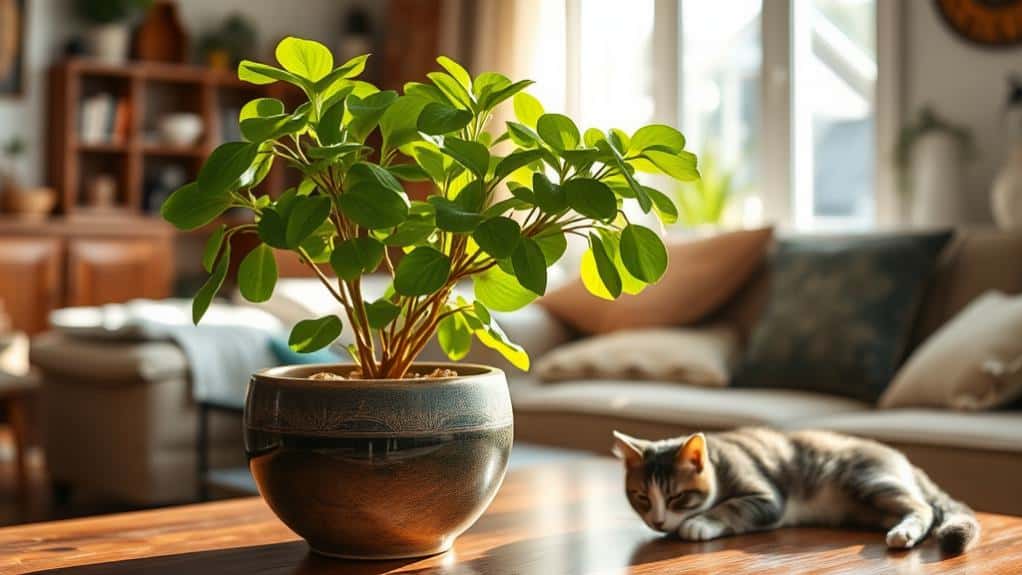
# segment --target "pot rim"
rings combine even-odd
[[[334,363],[294,364],[265,368],[254,373],[252,378],[280,384],[300,385],[337,388],[398,387],[410,387],[464,385],[496,375],[506,378],[502,369],[482,364],[446,362],[417,362],[412,364],[411,368],[448,368],[457,371],[470,370],[474,372],[439,378],[419,379],[401,379],[315,380],[305,377],[291,376],[286,374],[299,370],[303,372],[314,373],[318,371],[333,371],[339,367],[354,368],[357,364],[350,362],[336,362]]]

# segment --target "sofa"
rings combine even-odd
[[[509,365],[494,352],[477,344],[465,361],[500,366],[508,372],[514,408],[516,441],[608,453],[612,429],[638,436],[656,438],[749,425],[829,429],[876,439],[900,449],[951,493],[980,510],[1022,515],[1022,496],[1017,486],[1022,473],[1022,411],[967,412],[933,409],[880,409],[858,400],[795,390],[714,388],[667,382],[584,380],[543,384]],[[45,444],[51,475],[59,483],[94,489],[133,503],[150,504],[183,501],[196,497],[196,407],[189,402],[187,359],[174,345],[166,342],[123,343],[117,346],[49,334],[34,341],[32,359],[44,372],[43,397]],[[944,251],[917,318],[912,339],[916,345],[987,289],[1022,294],[1022,232],[960,231]],[[497,318],[508,335],[527,349],[534,362],[551,350],[578,337],[540,305],[536,304]],[[735,297],[706,322],[732,324],[746,338],[762,311],[770,277],[765,264]],[[242,458],[239,420],[220,416],[211,430],[213,465],[230,464]],[[443,356],[433,343],[422,358],[439,359]]]

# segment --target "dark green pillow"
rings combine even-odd
[[[893,377],[902,360],[920,303],[940,252],[950,238],[951,232],[926,234],[848,237],[807,237],[780,241],[771,257],[770,292],[764,314],[752,331],[734,386],[769,387],[810,390],[873,402],[878,398]]]

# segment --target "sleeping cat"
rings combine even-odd
[[[626,493],[632,507],[653,530],[678,534],[683,540],[698,541],[787,526],[852,526],[885,529],[887,546],[893,549],[910,549],[933,531],[942,550],[948,554],[962,553],[978,538],[980,527],[970,508],[948,496],[899,452],[876,442],[822,431],[801,431],[785,433],[763,428],[747,428],[723,433],[654,441],[636,439],[615,431],[614,452],[626,465]]]

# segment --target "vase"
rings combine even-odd
[[[130,27],[125,23],[110,23],[93,27],[87,33],[88,45],[92,56],[105,63],[117,65],[122,64],[127,60],[130,43]]]
[[[459,376],[431,379],[375,380],[311,380],[308,376],[320,372],[346,374],[354,365],[308,365],[274,368],[257,373],[250,380],[244,414],[245,445],[251,471],[263,498],[283,523],[306,540],[313,551],[326,556],[362,559],[388,559],[423,556],[447,551],[457,536],[470,527],[489,505],[504,477],[513,437],[512,409],[504,372],[490,367],[461,364],[417,364],[411,371],[429,372],[438,367],[456,370]]]
[[[187,36],[179,18],[176,4],[168,0],[163,0],[155,3],[148,11],[146,17],[139,27],[136,40],[136,55],[139,60],[159,62],[182,63],[187,60]]]
[[[1022,228],[1022,145],[1018,145],[995,178],[991,193],[991,207],[994,220],[999,227],[1005,229],[1013,229]]]
[[[931,132],[919,137],[912,150],[911,195],[911,223],[917,227],[954,227],[962,222],[962,207],[961,202],[962,188],[961,151],[959,143],[953,136],[945,132]]]

